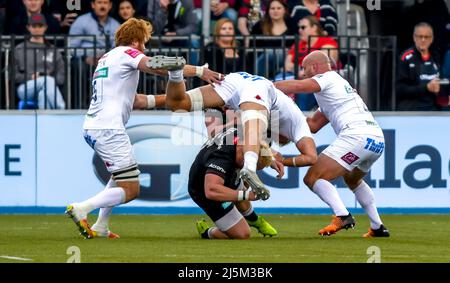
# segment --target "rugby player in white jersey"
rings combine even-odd
[[[244,128],[244,165],[240,173],[240,177],[247,182],[258,197],[263,200],[267,199],[270,193],[255,173],[263,133],[268,130],[269,122],[268,116],[270,114],[271,124],[279,126],[270,129],[272,138],[281,136],[283,140],[293,142],[301,154],[292,158],[282,160],[284,166],[294,166],[299,167],[312,165],[317,161],[317,155],[314,141],[304,115],[290,98],[274,87],[273,83],[265,78],[244,72],[240,72],[228,74],[220,84],[209,85],[187,91],[181,75],[169,70],[169,83],[167,87],[166,96],[160,97],[159,103],[165,100],[166,107],[174,111],[180,110],[193,111],[209,108],[226,107],[231,110],[241,110],[241,121]]]
[[[144,20],[132,18],[121,25],[115,35],[116,47],[101,57],[93,76],[92,85],[93,92],[90,107],[86,115],[84,125],[84,137],[86,141],[102,159],[111,174],[111,178],[103,191],[87,200],[69,205],[66,212],[73,220],[85,238],[101,237],[118,238],[116,234],[110,232],[108,227],[110,214],[113,207],[130,201],[138,197],[140,188],[138,166],[134,156],[131,143],[124,129],[133,108],[151,108],[156,104],[155,96],[136,95],[139,78],[139,71],[163,75],[167,74],[167,70],[149,68],[153,60],[158,60],[158,57],[148,57],[143,54],[145,44],[151,37],[152,27],[150,23]],[[177,70],[181,64],[185,76],[193,76],[197,75],[208,82],[220,82],[219,74],[208,69],[199,75],[195,66],[185,65],[184,61],[178,61],[174,63]],[[100,208],[98,219],[91,229],[87,221],[87,215],[96,208]]]
[[[296,80],[282,81],[275,83],[276,87],[286,93],[314,93],[319,106],[318,110],[307,121],[311,130],[314,134],[329,122],[337,135],[337,139],[320,154],[316,164],[310,167],[304,179],[305,184],[333,209],[334,214],[332,223],[319,231],[320,235],[331,235],[344,228],[347,229],[355,225],[355,221],[344,205],[335,188],[330,181],[342,176],[348,186],[354,193],[357,200],[368,215],[370,220],[369,232],[363,237],[389,237],[389,232],[383,224],[377,210],[372,190],[363,179],[373,164],[382,154],[384,147],[384,134],[365,104],[357,93],[344,78],[335,72],[331,70],[329,57],[321,51],[315,51],[306,56],[302,64],[306,79],[302,80]]]

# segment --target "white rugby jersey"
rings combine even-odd
[[[355,89],[353,89],[347,81],[334,71],[328,71],[328,72],[311,77],[319,84],[321,91],[314,94],[321,111],[328,119],[336,134],[339,134],[341,131],[353,128],[352,124],[354,125],[358,124],[358,128],[364,133],[366,128],[379,128],[374,118],[361,98],[358,94]]]
[[[120,46],[113,49],[101,57],[92,79],[92,96],[90,106],[86,115],[83,128],[86,129],[125,129],[125,125],[128,121],[132,110],[139,79],[139,74],[138,65],[140,61],[144,56],[140,51],[130,47]]]
[[[235,110],[239,110],[239,105],[244,102],[254,102],[265,106],[270,113],[271,125],[278,125],[278,129],[271,129],[273,133],[278,133],[284,136],[294,143],[298,142],[304,136],[312,137],[310,130],[306,122],[306,117],[292,100],[287,96],[276,88],[272,82],[263,77],[242,72],[228,74],[220,85],[215,84],[215,90],[224,101],[226,107]]]

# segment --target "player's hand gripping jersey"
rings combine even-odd
[[[90,106],[85,119],[84,125],[84,129],[124,129],[133,107],[134,99],[136,94],[139,78],[138,64],[144,56],[141,52],[130,47],[119,46],[113,49],[101,57],[93,76],[92,83],[92,96]]]

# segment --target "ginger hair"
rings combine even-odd
[[[126,46],[130,45],[135,42],[144,43],[144,44],[151,38],[151,34],[153,31],[153,27],[151,23],[147,21],[142,19],[130,18],[121,25],[117,30],[115,34],[115,42],[116,46]]]

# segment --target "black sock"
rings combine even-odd
[[[208,228],[206,231],[201,234],[201,237],[204,239],[209,239],[208,232],[211,228]]]
[[[246,220],[252,222],[257,221],[258,217],[258,215],[253,211],[252,213],[244,217]]]

